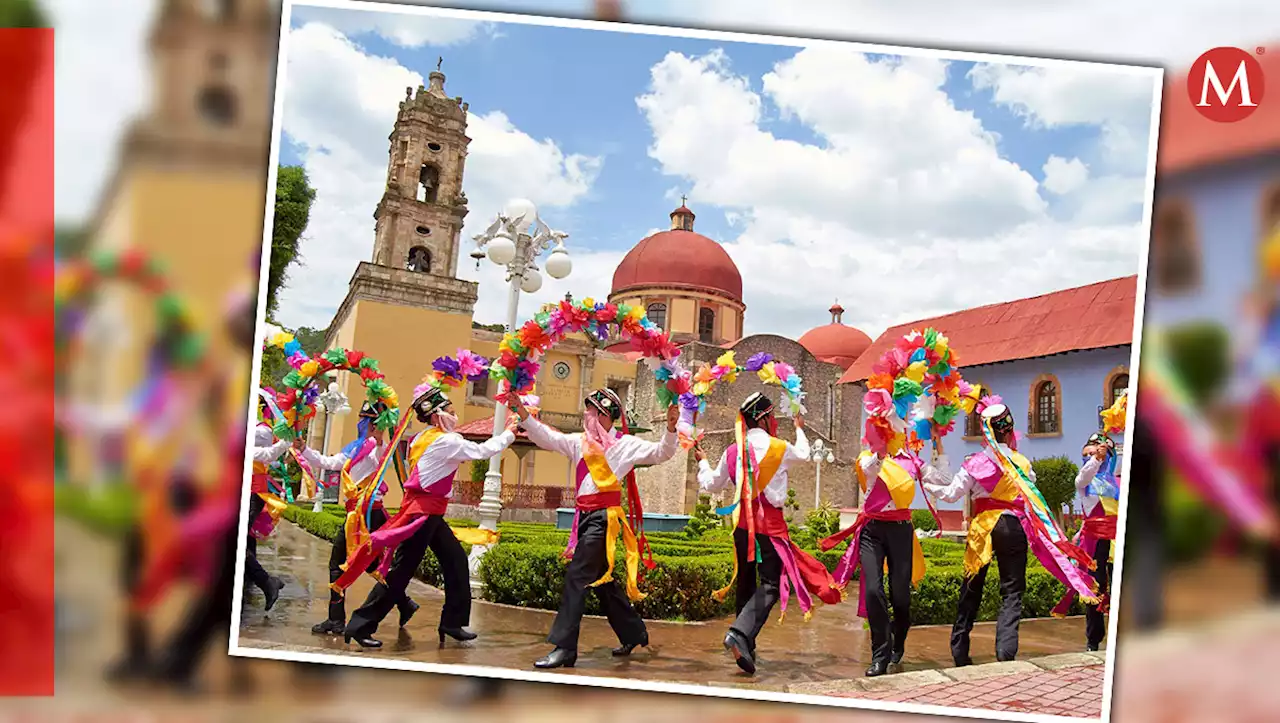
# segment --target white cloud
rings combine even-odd
[[[985,0],[979,13],[965,3],[940,3],[933,0],[900,0],[891,4],[876,0],[808,0],[803,3],[781,3],[774,0],[705,0],[696,4],[677,2],[643,8],[646,19],[697,13],[690,21],[722,29],[887,43],[917,47],[935,47],[1014,54],[1036,57],[1065,57],[1145,64],[1167,64],[1175,70],[1189,65],[1202,51],[1221,45],[1246,46],[1274,42],[1274,28],[1280,27],[1280,4],[1270,0],[1078,0],[1069,3]]]
[[[118,142],[128,120],[144,110],[150,92],[144,39],[152,21],[155,5],[151,2],[136,2],[127,7],[95,0],[46,0],[44,6],[50,12],[55,30],[55,209],[58,218],[74,222],[84,221],[96,209],[103,183],[115,164]]]
[[[844,49],[808,48],[779,63],[763,77],[763,93],[756,93],[748,79],[735,74],[721,51],[693,58],[671,53],[653,67],[651,88],[637,100],[655,135],[649,152],[667,173],[692,183],[691,197],[699,204],[715,204],[737,215],[739,236],[724,244],[745,277],[747,333],[765,331],[795,336],[825,320],[826,299],[838,297],[847,310],[846,321],[874,335],[892,324],[1137,272],[1138,253],[1145,238],[1135,216],[1081,221],[1082,197],[1092,188],[1083,161],[1059,159],[1047,184],[1069,193],[1067,221],[1055,214],[1030,173],[1000,156],[996,140],[972,113],[956,108],[943,88],[948,68],[944,62],[920,59],[872,59]],[[777,137],[760,127],[772,108],[809,128],[822,141],[816,145]],[[1109,187],[1119,206],[1142,202],[1143,188]]]
[[[374,12],[357,9],[313,8],[302,6],[295,9],[295,17],[306,22],[316,21],[325,23],[348,36],[373,33],[398,46],[409,48],[419,48],[427,45],[448,46],[468,42],[481,35],[493,33],[495,29],[493,23],[392,12]]]
[[[1083,187],[1088,180],[1089,174],[1088,167],[1078,158],[1067,159],[1053,154],[1043,166],[1044,178],[1043,186],[1050,192],[1060,195],[1068,194]]]
[[[423,84],[422,74],[388,58],[371,55],[333,27],[320,23],[309,23],[291,32],[283,126],[288,138],[302,147],[301,154],[317,196],[302,248],[302,267],[295,271],[282,295],[278,317],[286,325],[326,326],[343,297],[356,264],[371,257],[374,223],[371,214],[382,194],[386,175],[387,139],[405,89]],[[478,273],[466,254],[471,250],[470,237],[484,228],[505,201],[514,196],[528,197],[541,207],[569,207],[589,192],[602,163],[598,158],[565,152],[552,139],[537,140],[515,127],[504,113],[496,111],[483,115],[469,114],[467,133],[470,138],[464,183],[470,207],[459,264],[459,277],[481,281],[476,320],[488,323],[505,321],[506,287],[501,271],[486,261]],[[572,282],[546,279],[542,290],[526,305],[561,297],[571,288],[577,294],[589,292],[592,281],[606,294],[611,271],[621,257],[616,254],[593,254],[573,249],[575,271]]]

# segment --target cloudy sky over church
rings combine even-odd
[[[384,189],[390,130],[406,86],[419,86],[443,55],[449,96],[460,95],[470,104],[470,149],[463,183],[471,205],[462,252],[509,196],[529,197],[552,227],[565,231],[576,268],[568,280],[546,283],[535,299],[608,294],[616,264],[642,238],[669,225],[668,215],[686,193],[700,232],[723,244],[742,270],[747,332],[796,335],[829,319],[826,310],[837,297],[847,311],[844,321],[874,334],[895,323],[1138,272],[1154,88],[1151,78],[1099,66],[1043,69],[867,54],[841,47],[800,48],[343,10],[296,8],[289,35],[280,162],[305,164],[318,195],[303,249],[304,263],[283,296],[278,319],[287,325],[326,326],[357,263],[371,256],[374,209]],[[506,289],[497,269],[486,261],[478,272],[464,255],[459,275],[481,282],[476,321],[501,322]]]

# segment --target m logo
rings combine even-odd
[[[1253,55],[1241,49],[1233,47],[1218,47],[1205,52],[1192,65],[1187,77],[1188,92],[1191,103],[1201,115],[1212,121],[1225,123],[1238,122],[1250,116],[1262,101],[1265,89],[1265,82],[1261,65]]]

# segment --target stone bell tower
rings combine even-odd
[[[406,97],[400,104],[396,122],[390,137],[389,160],[385,192],[375,212],[376,230],[373,259],[375,264],[452,277],[457,271],[459,237],[468,208],[462,186],[463,172],[469,139],[465,134],[467,104],[460,98],[449,98],[444,91],[445,75],[437,69],[429,74],[429,87],[406,88]]]

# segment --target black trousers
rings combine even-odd
[[[1018,649],[1018,634],[1022,608],[1022,597],[1026,588],[1026,574],[1028,543],[1025,533],[1018,519],[1013,514],[1002,514],[992,532],[992,545],[1000,576],[1000,586],[1003,602],[998,616],[995,647],[998,662],[1015,660]],[[954,662],[958,666],[970,664],[970,634],[978,615],[989,565],[985,565],[972,577],[964,580],[961,587],[957,616],[951,636],[951,648]]]
[[[870,520],[860,534],[860,574],[865,583],[862,587],[867,597],[865,603],[870,631],[873,663],[880,662],[888,663],[893,653],[902,653],[911,623],[910,610],[914,538],[914,526],[908,521]],[[887,598],[884,587],[884,570],[886,559],[888,564],[889,594]],[[892,604],[892,619],[889,613]]]
[[[1264,552],[1265,586],[1268,601],[1272,603],[1280,603],[1280,544],[1272,543],[1267,545]],[[1267,450],[1266,459],[1270,480],[1270,487],[1273,509],[1280,510],[1280,444],[1274,444]]]
[[[460,544],[441,515],[432,515],[415,533],[397,547],[385,583],[377,583],[362,606],[353,613],[345,631],[347,636],[362,638],[372,636],[381,622],[393,608],[406,603],[405,590],[429,548],[436,556],[442,572],[445,590],[445,599],[440,622],[440,628],[459,628],[469,625],[471,602],[467,558]]]
[[[1105,595],[1108,590],[1113,566],[1109,560],[1111,548],[1111,540],[1100,540],[1095,551],[1095,561],[1097,566],[1093,573],[1093,577],[1097,582],[1099,596]],[[1106,627],[1105,616],[1098,610],[1098,606],[1086,604],[1085,609],[1086,631],[1086,641],[1089,646],[1095,647],[1099,646],[1106,635]]]
[[[344,528],[339,528],[338,532],[334,539],[329,564],[329,583],[335,583],[343,573],[342,565],[346,562],[348,553]],[[331,589],[328,616],[329,621],[345,624],[346,618],[344,597]],[[377,530],[387,521],[387,517],[383,509],[375,507],[371,513],[370,520],[371,524],[370,531]],[[395,606],[403,612],[407,611],[408,605],[407,595],[402,591],[401,595]],[[375,560],[368,568],[369,573],[377,569],[379,560]]]
[[[143,531],[141,526],[134,526],[128,532],[124,541],[121,571],[121,588],[126,599],[132,598],[143,572],[144,551]],[[140,663],[146,660],[149,654],[150,641],[149,626],[145,617],[129,609],[125,615],[125,661]]]
[[[566,569],[561,604],[547,640],[556,647],[577,650],[582,617],[585,611],[585,597],[589,585],[602,577],[608,570],[606,551],[607,511],[602,509],[581,514],[578,526],[578,542],[572,559]],[[611,627],[621,643],[638,645],[644,642],[647,636],[645,624],[615,580],[610,580],[594,589]]]
[[[1165,539],[1163,533],[1163,494],[1165,463],[1150,427],[1143,423],[1143,415],[1137,414],[1131,444],[1131,468],[1125,479],[1130,488],[1126,537],[1126,585],[1125,606],[1129,611],[1121,617],[1127,627],[1131,623],[1136,630],[1152,630],[1160,627],[1163,620],[1164,599]]]
[[[228,630],[232,619],[231,612],[235,582],[235,568],[231,563],[237,553],[238,530],[234,525],[224,536],[219,544],[221,548],[219,559],[214,561],[216,576],[211,588],[193,602],[186,617],[164,649],[161,668],[166,676],[173,680],[188,680],[193,676],[213,637]]]
[[[256,556],[256,538],[250,533],[247,537],[245,559],[245,578],[265,593],[270,585],[270,576],[260,564]],[[249,510],[249,523],[251,526],[265,508],[265,502],[257,493],[251,494]]]
[[[780,582],[782,570],[782,563],[769,536],[757,533],[755,543],[759,552],[760,562],[748,558],[748,531],[738,527],[734,532],[735,553],[738,566],[738,575],[736,583],[736,618],[730,629],[742,635],[747,641],[751,650],[755,650],[757,638],[767,621],[771,611],[780,598]]]

